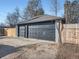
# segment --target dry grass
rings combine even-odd
[[[47,44],[37,44],[31,45],[31,48],[27,49],[25,49],[26,47],[24,49],[22,54],[16,58],[14,59],[79,59],[79,45],[66,43],[61,45]],[[25,51],[26,51],[26,52],[25,53]]]
[[[18,48],[21,50],[17,53],[19,54],[21,54],[17,56],[13,59],[55,59],[56,57],[57,49],[57,45],[51,44],[32,44],[34,45],[29,45],[22,48]]]
[[[79,59],[79,45],[75,44],[66,43],[61,45],[54,44],[48,43],[38,43],[27,40],[23,40],[11,39],[4,39],[0,40],[0,54],[4,54],[1,56],[4,56],[0,59]]]
[[[9,55],[7,59],[79,59],[79,45],[74,44],[70,44],[66,43],[61,45],[51,44],[44,43],[42,44],[36,44],[28,45],[16,48],[20,51],[14,53],[11,55]],[[5,57],[4,59],[6,59]],[[12,56],[13,56],[13,57],[12,58]]]
[[[58,54],[56,59],[79,59],[79,45],[75,44],[72,44],[66,43],[62,45],[60,45]]]

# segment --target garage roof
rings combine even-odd
[[[54,16],[44,15],[42,15],[34,17],[28,21],[23,21],[17,24],[21,24],[32,23],[41,22],[48,21],[59,20],[63,20],[63,18]]]

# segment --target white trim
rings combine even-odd
[[[59,22],[55,22],[55,39],[57,44],[59,41],[59,34],[58,30],[59,26]]]

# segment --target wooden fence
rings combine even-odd
[[[68,43],[79,44],[79,24],[64,24],[63,27],[63,29],[61,33],[62,33],[62,37],[61,35],[62,39],[63,44],[64,43]]]
[[[16,28],[4,28],[4,32],[5,36],[10,37],[16,37]]]
[[[0,28],[0,36],[4,36],[4,29],[2,28]]]

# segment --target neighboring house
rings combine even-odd
[[[66,23],[69,23],[67,24],[72,23],[79,23],[79,1],[77,0],[72,0],[74,1],[70,0],[66,0],[64,7],[65,9],[64,8],[65,12],[64,14],[65,14]]]
[[[17,36],[20,37],[30,38],[39,39],[45,40],[56,41],[57,42],[59,38],[59,32],[57,32],[61,29],[59,29],[60,25],[59,27],[60,22],[64,19],[59,17],[46,15],[40,15],[42,16],[38,16],[33,18],[29,21],[24,21],[17,24]]]

